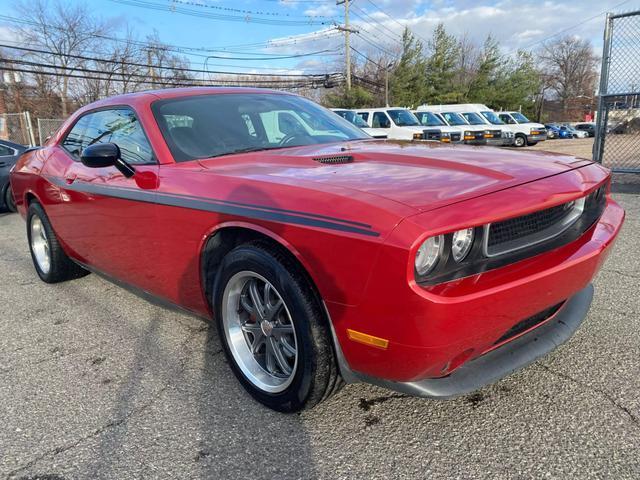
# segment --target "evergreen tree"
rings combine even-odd
[[[456,86],[454,80],[456,74],[458,63],[458,59],[460,48],[458,41],[453,35],[449,35],[446,31],[443,24],[439,24],[434,31],[432,38],[429,44],[430,55],[426,60],[427,102],[434,104],[442,104],[458,102],[464,95]]]
[[[396,67],[390,76],[390,92],[393,104],[397,106],[404,106],[409,107],[419,105],[425,96],[426,90],[425,64],[423,50],[423,46],[408,29],[404,29],[402,42],[403,46],[402,53]]]

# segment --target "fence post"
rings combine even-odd
[[[607,13],[604,34],[603,50],[598,100],[598,116],[596,124],[596,138],[593,147],[593,160],[602,164],[607,124],[606,103],[606,95],[608,92],[608,84],[609,72],[611,49],[613,21],[611,13]]]
[[[25,112],[26,117],[26,121],[29,138],[31,148],[36,146],[35,136],[32,122],[31,118],[30,113],[28,110],[27,112]]]

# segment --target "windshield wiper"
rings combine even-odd
[[[279,147],[247,147],[234,150],[226,152],[205,157],[206,158],[215,158],[230,155],[238,154],[255,152],[271,150],[283,148],[278,146]]]

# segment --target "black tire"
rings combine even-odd
[[[530,146],[534,146],[539,142],[527,142],[527,145]]]
[[[520,134],[516,134],[514,142],[514,146],[518,148],[521,148],[527,145],[527,141],[525,136]]]
[[[5,209],[11,212],[15,213],[16,211],[16,206],[14,197],[10,185],[8,184],[5,189],[4,194],[4,199],[3,197]]]
[[[258,241],[241,245],[232,250],[223,260],[219,268],[213,291],[213,301],[215,320],[223,347],[232,369],[237,378],[250,395],[259,402],[276,411],[291,413],[311,408],[332,395],[339,390],[343,383],[339,373],[333,350],[330,329],[326,316],[320,302],[300,266],[281,251],[265,242]],[[242,371],[230,349],[223,320],[223,300],[225,288],[232,278],[240,272],[253,272],[268,280],[278,292],[290,314],[294,325],[298,354],[297,367],[292,376],[291,383],[280,393],[270,393],[257,387]]]
[[[62,248],[43,208],[37,201],[32,201],[28,208],[26,226],[27,224],[27,234],[30,251],[35,269],[42,281],[52,284],[79,278],[86,276],[89,272],[72,261],[67,255]],[[50,263],[50,267],[48,271],[43,271],[36,259],[33,247],[31,224],[35,217],[39,219],[46,234],[46,241],[48,248]]]

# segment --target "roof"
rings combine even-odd
[[[166,89],[150,90],[114,96],[95,102],[86,106],[92,108],[103,106],[131,103],[146,98],[148,101],[151,97],[156,100],[161,99],[175,98],[202,95],[229,94],[272,94],[295,95],[290,93],[286,92],[269,89],[248,87],[188,87],[184,88],[170,88]]]

